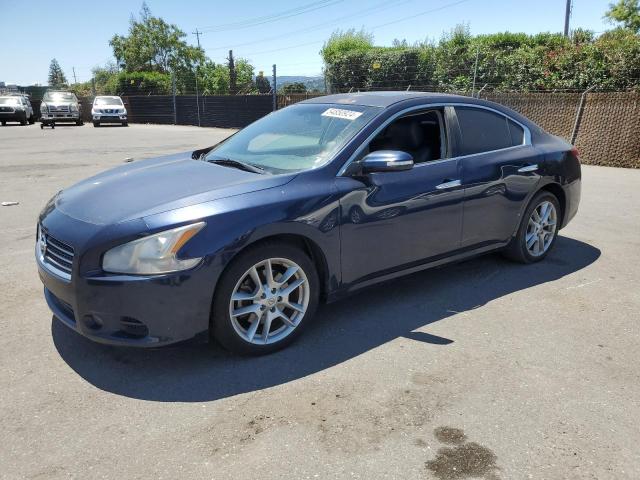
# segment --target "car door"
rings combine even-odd
[[[532,145],[530,134],[526,126],[498,111],[484,106],[455,106],[455,115],[458,131],[455,142],[455,154],[460,158],[462,182],[464,189],[464,212],[461,244],[462,248],[507,242],[518,226],[520,213],[524,202],[534,190],[541,179],[537,172],[538,164],[543,159]]]
[[[397,172],[380,172],[359,176],[338,176],[336,185],[341,194],[341,255],[343,284],[349,284],[420,264],[459,248],[462,220],[463,191],[460,185],[459,161],[449,157],[450,147],[442,148],[441,158],[416,164],[409,170]],[[442,146],[448,145],[449,135],[444,124]]]

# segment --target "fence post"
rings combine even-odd
[[[478,45],[476,52],[473,80],[472,89],[472,93],[471,97],[475,97],[475,90],[477,74],[478,67],[479,53],[479,47]]]
[[[595,85],[593,85],[587,89],[582,93],[577,110],[574,124],[571,136],[570,142],[573,146],[576,141],[580,124],[584,108],[584,104],[586,99],[586,94],[595,88]]]
[[[272,100],[272,111],[278,110],[277,109],[277,83],[276,68],[276,64],[273,64],[273,79]]]
[[[177,123],[177,119],[176,98],[176,83],[175,76],[174,72],[171,73],[172,87],[172,91],[173,109],[174,125],[178,124]]]

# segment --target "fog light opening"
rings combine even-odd
[[[141,338],[146,337],[149,333],[148,327],[140,321],[134,318],[125,316],[120,318],[120,332],[126,336],[132,338]]]
[[[85,315],[83,318],[83,322],[84,326],[91,330],[98,330],[102,328],[103,324],[102,320],[97,316],[93,315]]]

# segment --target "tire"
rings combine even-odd
[[[82,120],[78,120],[77,122],[76,120],[76,126],[80,126],[84,125],[84,122]]]
[[[20,125],[24,126],[27,125],[28,121],[27,115],[25,111],[23,118],[19,120]]]
[[[533,197],[523,215],[517,233],[503,252],[505,257],[517,262],[527,264],[534,263],[542,260],[547,256],[554,246],[556,241],[561,220],[561,211],[559,202],[556,196],[549,192],[545,191],[541,191]],[[549,215],[550,222],[553,226],[544,227],[540,230],[542,237],[534,233],[541,223],[537,223],[533,217],[535,212],[540,218],[539,209],[547,203],[553,205],[553,210]],[[530,226],[530,219],[535,224]],[[527,241],[529,238],[529,247]]]
[[[100,125],[100,123],[98,122],[93,122],[93,126],[95,127],[99,127]]]
[[[35,123],[35,119],[33,115],[31,115],[28,120],[28,122],[31,126],[32,125]]]
[[[287,346],[299,336],[312,319],[318,306],[320,284],[316,269],[312,261],[303,250],[291,244],[268,242],[251,247],[234,259],[219,280],[214,296],[212,311],[211,332],[214,339],[226,349],[241,355],[260,355],[274,352]],[[274,280],[279,287],[272,290],[259,288],[266,284],[267,260],[271,263]],[[242,308],[256,309],[256,313],[232,316],[231,312]],[[233,293],[250,297],[254,295],[252,299],[231,301]],[[279,284],[284,272],[290,272],[289,268],[294,271],[289,279]],[[258,287],[251,273],[253,266],[262,286]],[[255,324],[257,318],[259,323],[251,335],[251,326]],[[289,323],[278,316],[281,312],[285,315]],[[265,322],[271,325],[265,336]],[[295,288],[288,294],[287,287]],[[295,305],[296,309],[291,308],[285,305]],[[297,287],[292,286],[299,283]]]
[[[122,125],[123,127],[127,127],[129,126],[128,123],[129,122],[123,122]]]
[[[4,126],[6,126],[6,121],[2,120],[4,121],[1,121],[1,125]]]

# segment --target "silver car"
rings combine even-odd
[[[0,120],[2,125],[5,126],[8,121],[13,121],[18,122],[22,125],[31,124],[35,122],[34,112],[28,97],[29,96],[16,94],[14,95],[4,95],[0,96]]]
[[[125,105],[119,96],[97,96],[94,100],[91,113],[94,127],[98,127],[103,123],[119,123],[123,126],[128,126],[128,114]]]
[[[74,93],[65,91],[47,91],[44,95],[40,107],[41,121],[43,125],[49,125],[61,122],[75,122],[77,126],[83,125],[80,102]]]

